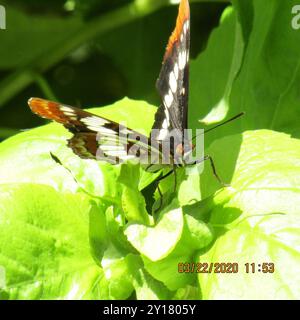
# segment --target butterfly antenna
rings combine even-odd
[[[242,112],[229,119],[211,128],[204,130],[205,131],[193,137],[192,140],[193,140],[198,136],[202,134],[204,134],[208,133],[208,132],[213,130],[230,122],[237,119],[238,118],[244,115],[245,113],[246,112]]]

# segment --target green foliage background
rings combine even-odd
[[[300,149],[299,134],[300,112],[300,31],[291,28],[292,8],[298,2],[277,0],[191,1],[192,26],[189,125],[193,128],[219,122],[242,111],[246,112],[244,118],[205,136],[206,153],[212,155],[223,181],[230,182],[230,187],[222,188],[212,176],[209,165],[205,165],[204,173],[185,176],[184,171],[178,173],[179,189],[174,193],[172,176],[160,183],[164,194],[164,207],[156,214],[151,214],[151,205],[157,206],[159,197],[152,182],[158,177],[144,171],[135,165],[115,166],[77,158],[65,145],[70,134],[58,124],[50,124],[18,134],[22,130],[44,123],[29,112],[26,101],[30,96],[38,96],[84,107],[96,107],[93,112],[118,121],[125,120],[131,128],[150,130],[159,100],[154,87],[167,39],[174,25],[177,9],[166,1],[143,0],[127,1],[74,0],[49,2],[12,0],[0,3],[7,8],[7,31],[0,30],[0,135],[2,139],[13,136],[0,143],[0,266],[5,269],[5,285],[0,286],[0,298],[8,299],[299,299],[300,227]],[[212,273],[178,273],[179,262],[235,262],[239,264],[239,272],[230,274]],[[275,265],[275,273],[258,272],[259,264],[271,262]],[[256,273],[246,273],[244,263],[256,263]],[[65,168],[54,162],[50,156],[50,151],[59,157]]]

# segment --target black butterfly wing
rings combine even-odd
[[[182,133],[187,126],[188,90],[188,70],[190,35],[190,13],[188,0],[181,0],[175,29],[172,34],[169,40],[159,77],[156,86],[163,102],[156,113],[153,129],[158,129],[156,133],[151,135],[151,139],[137,132],[105,118],[97,116],[86,111],[66,105],[37,98],[31,98],[28,103],[33,112],[42,117],[61,123],[70,131],[75,135],[68,141],[68,145],[79,157],[84,158],[102,160],[114,163],[120,163],[129,159],[139,158],[140,162],[144,163],[148,163],[147,169],[152,169],[161,163],[167,163],[161,159],[169,159],[169,154],[163,154],[161,141],[166,140],[166,133],[173,129],[177,129]],[[154,140],[156,144],[150,142]]]
[[[41,117],[63,124],[69,131],[73,133],[73,137],[68,140],[68,145],[73,151],[77,155],[85,159],[90,159],[103,160],[114,164],[136,159],[143,163],[149,163],[150,154],[154,155],[158,160],[161,156],[159,149],[151,146],[149,138],[133,130],[108,119],[96,115],[78,108],[38,98],[31,98],[28,103],[32,111]]]
[[[167,132],[173,129],[178,129],[181,133],[187,128],[188,106],[189,76],[189,59],[190,37],[190,13],[188,0],[181,0],[175,29],[170,37],[163,61],[161,70],[156,85],[158,91],[162,99],[162,103],[156,114],[153,129],[160,129],[154,137],[156,140],[164,140],[167,134]]]

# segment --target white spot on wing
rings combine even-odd
[[[92,130],[99,132],[100,134],[109,135],[116,135],[116,132],[113,130],[103,127],[92,127],[95,129],[90,129],[89,125],[88,127],[91,131]]]
[[[164,96],[165,107],[166,106],[168,108],[172,105],[173,99],[173,95],[170,89],[169,92],[169,93]]]
[[[123,134],[132,134],[132,131],[127,128],[123,128],[119,131]]]
[[[170,122],[170,118],[168,109],[165,108],[165,113],[167,122],[169,123]]]
[[[175,76],[175,74],[173,71],[170,73],[169,80],[169,84],[171,89],[173,93],[176,93],[177,87],[177,80]],[[172,99],[173,101],[173,98]]]
[[[187,62],[187,55],[185,50],[181,51],[183,52],[180,52],[178,61],[179,63],[179,69],[182,70],[184,69]]]
[[[65,113],[63,114],[70,117],[75,116],[75,113],[71,112],[67,112],[66,111],[62,112]]]
[[[174,74],[176,79],[178,79],[179,75],[179,70],[178,63],[175,63],[174,68]]]
[[[70,113],[74,114],[74,110],[70,107],[65,106],[61,106],[60,109],[61,111]]]
[[[163,124],[162,122],[162,127],[163,129],[167,129],[168,127],[168,123],[167,119],[164,119]]]
[[[124,150],[124,147],[120,145],[101,145],[100,148],[101,150],[106,151],[114,150],[118,151],[117,150],[119,151]]]
[[[96,126],[94,127],[98,126],[102,126],[109,122],[107,121],[106,120],[99,117],[92,116],[90,117],[86,117],[81,119],[81,123],[82,122],[87,125]]]
[[[124,156],[119,157],[122,158],[120,159],[124,161],[134,159],[137,157],[133,155],[126,155]]]
[[[184,24],[184,28],[183,26],[184,30],[185,35],[186,34],[189,28],[189,21],[187,20]]]
[[[187,31],[190,27],[190,21],[188,19],[186,22],[186,25]]]
[[[157,140],[164,140],[168,135],[168,130],[166,129],[161,129],[158,136],[157,135]]]
[[[179,68],[180,70],[184,70],[185,66],[187,62],[187,53],[184,49],[181,53],[180,51],[179,58]]]
[[[124,150],[107,150],[109,151],[105,151],[105,155],[106,154],[110,156],[123,157],[127,156],[127,152]]]
[[[97,126],[88,125],[87,128],[90,130],[97,132],[102,128]]]

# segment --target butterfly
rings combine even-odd
[[[172,173],[172,169],[186,164],[188,158],[194,147],[189,139],[183,135],[188,123],[189,65],[190,37],[190,9],[188,0],[181,0],[175,28],[169,39],[156,85],[159,94],[161,98],[161,103],[156,112],[150,138],[126,126],[75,107],[38,98],[31,98],[28,103],[32,111],[41,117],[55,121],[65,126],[73,135],[68,141],[68,145],[77,156],[86,159],[94,159],[106,161],[115,164],[137,159],[146,164],[145,169],[154,172],[161,169],[166,162],[171,169],[164,177]],[[207,156],[200,160],[210,160],[213,171],[218,180],[221,181],[217,174],[211,157]],[[164,145],[169,145],[168,152],[165,152]],[[172,135],[170,140],[170,131]]]

